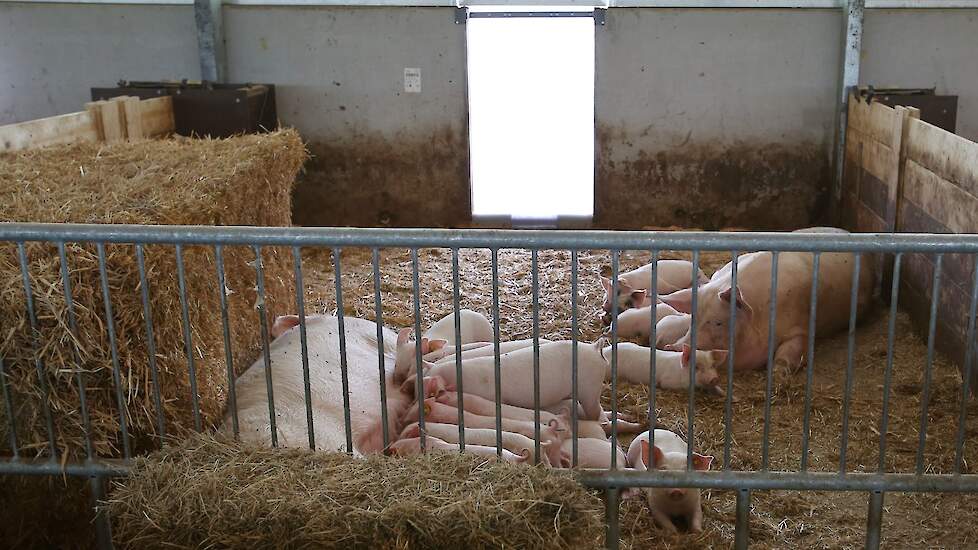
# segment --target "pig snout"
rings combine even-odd
[[[685,490],[679,489],[672,489],[667,493],[670,499],[675,501],[682,500],[685,495]]]
[[[719,382],[719,378],[718,373],[713,369],[711,368],[697,373],[697,385],[703,387],[717,386]]]
[[[425,377],[423,380],[423,389],[425,398],[432,397],[437,397],[447,390],[447,386],[443,378],[439,376],[434,376],[432,377]]]

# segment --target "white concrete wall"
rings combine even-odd
[[[841,45],[841,13],[834,10],[707,10],[638,8],[609,10],[606,27],[598,30],[597,122],[615,131],[624,131],[635,148],[660,150],[690,143],[709,142],[803,140],[821,142],[831,135]]]
[[[860,83],[883,87],[936,87],[939,94],[946,93],[959,96],[956,133],[974,141],[978,141],[978,9],[972,10],[872,10],[867,13],[864,28],[862,61]]]
[[[448,125],[463,133],[467,114],[465,95],[465,26],[454,24],[454,10],[450,8],[321,8],[227,6],[224,10],[229,78],[233,82],[275,82],[280,119],[298,128],[309,139],[372,134],[393,138],[400,133],[425,134]],[[421,68],[422,93],[404,93],[404,68]]]
[[[90,87],[113,86],[119,80],[199,79],[193,6],[42,4],[0,2],[0,125],[82,110],[84,102],[90,101]]]

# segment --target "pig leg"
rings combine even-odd
[[[619,419],[617,422],[617,434],[638,433],[643,431],[641,424],[627,421]],[[612,427],[610,421],[603,426],[607,435],[610,436]]]
[[[804,356],[808,339],[806,333],[786,339],[779,344],[775,353],[775,366],[787,370],[791,373],[798,372],[806,363],[806,359]]]
[[[672,521],[671,517],[667,514],[656,508],[652,508],[651,513],[655,524],[669,533],[674,534],[678,533],[678,530]]]
[[[697,533],[702,532],[702,512],[701,508],[698,503],[693,510],[688,523],[690,532]]]

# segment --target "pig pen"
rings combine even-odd
[[[865,492],[759,491],[752,496],[750,518],[752,548],[831,548],[860,546],[865,537],[868,507]],[[888,337],[889,309],[880,304],[857,325],[850,410],[847,472],[875,472],[879,454],[879,423]],[[966,547],[978,544],[978,533],[959,526],[978,520],[978,494],[891,493],[886,495],[882,543],[888,547],[931,545]],[[926,344],[912,329],[908,314],[901,312],[896,317],[886,465],[889,472],[911,472],[915,463]],[[848,344],[845,332],[816,342],[811,416],[810,471],[838,472],[842,401]],[[704,533],[671,536],[654,527],[644,501],[626,500],[620,507],[622,547],[705,548],[730,547],[735,537],[736,497],[734,491],[704,491]],[[925,460],[926,472],[949,472],[954,458],[954,440],[961,393],[961,375],[950,361],[939,353],[934,359]],[[729,468],[736,470],[760,470],[766,372],[739,372],[735,379]],[[775,377],[770,432],[770,470],[797,471],[799,467],[806,373]],[[529,250],[501,250],[498,255],[500,336],[503,340],[533,337],[533,316]],[[571,338],[571,255],[568,251],[539,251],[539,337],[551,339]],[[413,261],[409,250],[382,249],[379,254],[383,323],[393,329],[414,326]],[[452,250],[424,249],[419,251],[420,308],[424,327],[453,311]],[[344,249],[340,257],[344,315],[375,319],[372,252],[367,249]],[[578,307],[580,340],[592,341],[601,335],[600,308],[604,293],[597,275],[610,267],[608,251],[579,252]],[[459,250],[459,305],[490,315],[492,311],[492,260],[490,250]],[[336,312],[332,253],[311,249],[304,256],[304,287],[307,312]],[[696,397],[695,447],[699,452],[716,456],[715,469],[724,467],[724,398],[699,393]],[[656,391],[657,425],[685,436],[687,393]],[[650,390],[645,385],[621,383],[618,392],[618,409],[646,425]],[[729,252],[701,252],[700,263],[708,275],[730,260]],[[649,252],[624,252],[621,257],[621,272],[649,262]],[[964,458],[970,472],[978,451],[966,444]],[[690,252],[662,251],[659,258],[690,259]],[[610,408],[611,387],[606,383],[603,406]],[[966,441],[978,434],[978,428],[968,425]],[[978,403],[967,404],[969,418],[978,410]],[[631,437],[621,439],[626,448]]]

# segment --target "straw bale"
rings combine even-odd
[[[344,454],[248,446],[203,436],[139,459],[131,476],[117,481],[109,501],[115,545],[122,548],[259,548],[598,548],[603,537],[602,501],[579,485],[570,472],[487,460],[483,457],[437,452],[409,458],[388,458],[377,454],[360,460]]]
[[[78,334],[71,336],[57,249],[49,243],[28,243],[26,249],[38,328],[35,334],[29,324],[17,248],[9,242],[0,246],[0,351],[12,397],[18,442],[24,456],[47,453],[47,436],[34,348],[41,362],[59,453],[76,458],[84,452],[85,421],[80,407],[78,373],[84,381],[93,450],[101,456],[120,456],[122,445],[117,389],[120,393],[134,453],[158,447],[157,415],[134,246],[106,245],[106,267],[122,386],[115,386],[107,319],[100,284],[99,262],[94,244],[66,244]],[[215,225],[290,225],[292,183],[306,155],[296,131],[285,131],[220,140],[173,139],[109,145],[89,144],[24,151],[0,156],[0,221]],[[193,427],[190,382],[185,352],[174,246],[147,246],[146,265],[159,378],[167,435],[174,435]],[[186,286],[200,407],[205,425],[220,419],[228,390],[214,252],[207,247],[185,247]],[[231,246],[225,253],[233,361],[239,371],[251,364],[259,345],[253,250]],[[280,313],[294,302],[289,251],[263,250],[263,262],[269,315]],[[8,420],[0,409],[0,454],[8,454]]]

